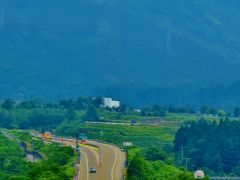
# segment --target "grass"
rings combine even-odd
[[[195,121],[199,119],[200,117],[196,115],[192,114],[176,113],[178,114],[174,113],[168,113],[166,117],[162,118],[166,121],[176,121],[180,122],[191,121]]]
[[[31,168],[34,163],[28,163],[24,154],[23,151],[20,146],[16,141],[12,140],[12,141],[3,136],[4,135],[0,133],[0,142],[2,146],[0,148],[0,161],[2,156],[6,156],[7,159],[9,159],[9,162],[14,162],[14,164],[18,165],[11,169],[16,172],[12,173],[11,171],[11,174],[16,175],[14,174],[20,175],[22,174]],[[42,155],[43,159],[37,162],[38,164],[44,163],[44,161],[47,161],[50,157],[52,158],[51,162],[56,163],[52,161],[58,158],[54,157],[55,149],[59,154],[59,146],[56,144],[46,144],[44,143],[40,140],[33,139],[33,137],[27,131],[15,130],[11,130],[13,131],[9,131],[10,133],[15,135],[15,136],[19,141],[24,142],[27,144],[27,149],[32,152],[33,144],[34,142],[34,148]],[[77,154],[73,154],[75,155],[69,158],[67,164],[62,167],[64,171],[69,177],[73,177],[76,173],[76,169],[74,166],[78,156]],[[6,171],[2,170],[0,170],[0,175],[5,173],[6,175]],[[61,149],[62,153],[65,153],[63,149]],[[14,165],[10,164],[9,167],[10,167]],[[25,167],[27,163],[28,167]],[[0,166],[1,168],[1,164],[0,162]]]
[[[79,155],[75,154],[68,163],[69,164],[65,165],[66,170],[65,171],[68,176],[72,176],[72,177],[76,175],[76,168],[73,168],[73,163],[77,161],[78,156]]]
[[[195,121],[201,119],[199,118],[204,118],[211,121],[215,120],[219,120],[220,118],[215,116],[205,115],[200,115],[184,113],[167,113],[166,116],[162,117],[163,118],[152,116],[142,116],[138,113],[132,114],[127,114],[129,115],[119,113],[117,112],[109,112],[100,109],[98,112],[100,117],[104,117],[104,119],[102,120],[109,122],[131,122],[133,119],[140,123],[143,121],[141,120],[152,119],[156,118],[159,119],[159,118],[165,121],[175,121],[180,122],[191,121]]]
[[[1,143],[0,150],[0,179],[7,179],[12,175],[23,175],[24,173],[28,168],[28,164],[25,157],[23,152],[19,145],[13,140],[11,140],[7,138],[2,134],[0,132],[0,145]]]
[[[79,131],[82,129],[87,130],[87,135],[89,139],[101,140],[121,146],[123,142],[128,141],[133,142],[134,145],[143,147],[148,146],[156,145],[158,146],[171,145],[174,139],[175,134],[178,129],[181,125],[181,123],[171,122],[164,122],[159,125],[151,126],[132,126],[116,124],[80,124],[76,122],[62,127],[63,128],[57,132],[62,132],[67,135],[73,135],[71,130]],[[101,131],[103,131],[103,135],[101,137]]]
[[[133,144],[140,147],[155,146],[172,146],[174,140],[175,134],[184,122],[189,121],[196,121],[202,118],[212,121],[219,121],[220,117],[210,116],[202,116],[194,114],[174,113],[168,113],[158,125],[149,125],[133,126],[121,124],[86,124],[79,121],[67,122],[64,123],[57,129],[56,133],[62,135],[73,136],[75,137],[77,132],[79,132],[86,129],[88,138],[96,140],[115,144],[122,147],[122,143],[128,141],[133,142]],[[107,112],[104,110],[99,110],[99,115],[109,122],[129,122],[133,119],[137,120],[138,124],[140,124],[141,120],[155,117],[146,117],[135,114],[129,115],[122,115],[116,112]],[[103,135],[101,137],[101,131],[103,131]]]

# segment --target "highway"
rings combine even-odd
[[[123,178],[123,166],[125,158],[125,154],[117,147],[113,145],[105,144],[93,141],[88,141],[87,144],[81,144],[80,147],[81,154],[80,173],[79,180],[122,180]],[[75,140],[73,139],[66,139],[65,137],[65,141],[64,144],[69,146],[76,147]],[[90,173],[89,171],[91,167],[97,168],[96,169],[96,173]]]
[[[80,173],[80,180],[98,180],[98,179],[100,172],[98,169],[99,167],[99,158],[97,150],[94,148],[90,146],[84,146],[86,145],[82,146],[81,147],[81,156]],[[89,173],[89,169],[92,167],[98,168],[97,169],[97,173]]]
[[[80,144],[80,150],[81,156],[80,167],[78,166],[80,172],[79,173],[78,180],[121,180],[123,179],[124,169],[125,153],[123,152],[117,147],[113,145],[101,143],[94,141],[88,141],[87,144]],[[75,139],[67,138],[61,138],[65,140],[59,140],[61,139],[57,137],[55,137],[49,141],[53,141],[59,143],[63,143],[64,145],[71,146],[74,148],[76,147],[76,141]],[[91,173],[89,172],[91,167],[97,168],[96,169],[96,173]],[[41,137],[39,133],[32,133],[33,136],[37,137]]]
[[[92,141],[87,142],[90,145],[82,145],[81,148],[81,152],[82,158],[81,156],[80,175],[80,180],[121,180],[123,176],[123,165],[125,157],[124,153],[117,147],[112,145],[105,144]],[[95,167],[97,171],[96,173],[89,173],[89,169],[92,167]]]

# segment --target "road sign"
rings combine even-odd
[[[203,179],[205,176],[204,172],[201,170],[197,170],[196,172],[195,170],[194,177],[197,179]]]
[[[79,139],[82,140],[86,140],[87,138],[86,133],[80,133],[79,135]]]
[[[131,142],[123,142],[123,146],[129,147],[133,146],[133,143]]]

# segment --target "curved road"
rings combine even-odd
[[[117,147],[112,145],[105,144],[92,141],[88,141],[89,146],[85,145],[81,146],[81,153],[82,155],[80,169],[80,180],[96,180],[94,179],[101,180],[121,180],[123,176],[123,164],[125,156],[123,152]],[[97,173],[89,173],[89,168],[94,167],[97,169]],[[92,147],[95,146],[97,147]]]
[[[117,147],[113,145],[106,144],[100,143],[93,141],[88,141],[88,145],[82,145],[80,146],[81,154],[80,173],[79,180],[122,180],[123,178],[123,173],[124,171],[123,166],[125,158],[125,154]],[[76,141],[73,139],[69,139],[65,138],[64,143],[62,144],[72,146],[74,149],[76,146]],[[97,172],[95,173],[90,173],[89,171],[91,167],[92,167],[96,168]],[[58,140],[54,140],[52,141],[59,142]]]
[[[99,165],[99,161],[98,156],[96,151],[90,147],[86,146],[81,146],[81,156],[80,173],[80,179],[87,180],[98,180],[99,173],[97,170],[97,173],[89,173],[90,166],[91,167],[96,167],[96,169]]]

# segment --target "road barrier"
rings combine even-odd
[[[240,177],[210,177],[210,180],[240,180]]]

